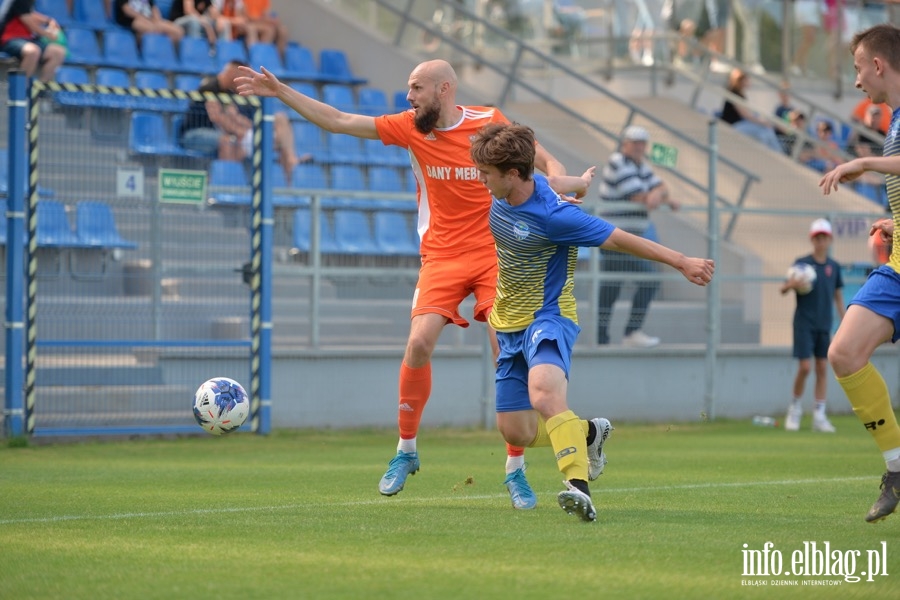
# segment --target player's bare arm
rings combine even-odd
[[[330,132],[346,134],[361,138],[378,139],[374,116],[363,115],[343,112],[331,106],[304,95],[278,80],[276,76],[263,67],[259,73],[249,67],[238,67],[242,75],[234,79],[239,95],[246,96],[276,97],[309,121]]]
[[[585,196],[595,175],[596,167],[590,167],[580,176],[548,176],[548,183],[553,190],[560,194],[575,194],[577,199]]]
[[[692,257],[688,257],[663,245],[616,228],[610,236],[601,246],[605,249],[623,252],[642,258],[662,263],[670,266],[681,273],[687,280],[696,285],[704,286],[711,281],[715,268],[714,261],[710,259]]]
[[[872,171],[888,175],[895,175],[900,176],[900,156],[872,156],[868,157],[860,157],[839,165],[824,175],[818,184],[825,196],[837,190],[839,184],[853,181],[857,179],[867,171]]]
[[[880,235],[882,243],[891,243],[893,236],[894,224],[892,219],[884,218],[877,221],[870,226],[869,236]]]

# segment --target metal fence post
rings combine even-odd
[[[719,277],[713,276],[707,291],[707,335],[705,363],[704,409],[705,419],[713,419],[715,415],[716,371],[717,352],[720,336],[720,319],[721,303]],[[716,262],[717,266],[719,261],[719,211],[717,203],[717,164],[718,152],[717,129],[718,119],[711,119],[709,123],[709,171],[708,194],[708,257]]]

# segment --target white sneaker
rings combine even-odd
[[[836,429],[830,422],[826,416],[818,416],[818,415],[813,417],[812,430],[818,432],[831,433],[835,433]]]
[[[791,405],[788,410],[785,420],[785,431],[798,431],[800,427],[800,423],[802,415],[802,407],[799,402]]]
[[[637,330],[623,338],[622,342],[624,346],[639,348],[649,348],[657,346],[660,342],[660,338],[649,336],[641,330]]]
[[[608,461],[603,450],[604,444],[614,428],[612,426],[609,420],[604,418],[595,418],[591,420],[595,425],[597,432],[593,443],[587,447],[587,451],[589,462],[589,480],[592,481],[597,479],[602,473]]]

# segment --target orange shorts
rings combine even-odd
[[[471,294],[475,294],[474,319],[480,321],[486,321],[494,302],[497,279],[497,261],[495,249],[491,247],[483,251],[468,253],[452,257],[431,258],[423,257],[413,301],[411,317],[423,314],[441,314],[453,323],[462,327],[468,327],[470,323],[459,314],[459,307],[462,301]]]

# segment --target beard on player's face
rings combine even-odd
[[[416,129],[422,133],[430,133],[435,127],[440,117],[440,112],[441,106],[439,101],[436,97],[429,105],[420,105],[416,113],[414,121]]]

